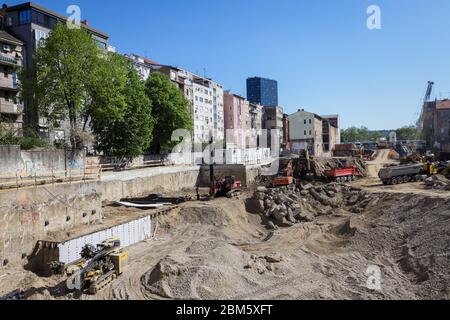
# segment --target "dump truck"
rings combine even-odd
[[[360,174],[356,166],[350,166],[352,167],[340,168],[325,171],[326,178],[330,181],[334,181],[339,183],[350,182],[356,180],[356,178],[361,175]]]
[[[427,170],[424,170],[424,164],[417,164],[403,165],[384,168],[379,171],[379,177],[385,185],[393,185],[415,181],[417,182],[423,180],[423,176],[427,174]]]

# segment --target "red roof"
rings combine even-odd
[[[450,100],[440,100],[436,102],[436,109],[450,109]]]
[[[147,58],[144,58],[145,63],[147,63],[153,65],[160,65],[160,64],[154,61]]]

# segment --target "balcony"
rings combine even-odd
[[[23,113],[24,109],[23,105],[11,102],[6,101],[4,100],[0,100],[0,113],[7,114],[11,114],[18,115]]]
[[[19,58],[16,58],[10,55],[4,54],[5,53],[0,53],[0,64],[12,66],[22,66],[23,64],[23,59]]]
[[[14,91],[18,91],[18,83],[17,78],[10,74],[8,77],[9,78],[2,77],[4,78],[0,78],[0,88],[4,90]]]

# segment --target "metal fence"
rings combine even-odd
[[[32,173],[26,172],[6,173],[0,174],[0,189],[13,189],[33,186],[57,184],[58,183],[70,183],[84,181],[95,181],[100,180],[102,169],[98,164],[93,166],[86,166],[80,169],[69,169],[61,171],[36,171]]]

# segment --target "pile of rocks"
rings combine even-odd
[[[424,181],[424,184],[427,189],[443,190],[447,190],[450,191],[450,180],[448,180],[445,176],[441,175],[436,175],[428,178]]]
[[[278,253],[273,253],[273,254],[262,256],[251,255],[251,260],[244,267],[244,269],[251,269],[256,271],[260,274],[264,274],[268,271],[273,272],[276,270],[276,264],[283,262],[284,260],[283,256],[282,256]]]
[[[257,187],[252,199],[256,205],[257,211],[266,218],[269,219],[269,226],[273,229],[280,227],[288,227],[298,223],[314,221],[317,216],[333,214],[339,207],[353,213],[361,213],[370,203],[373,199],[373,197],[362,191],[343,184],[332,183],[316,185],[308,184],[301,187],[291,186],[276,188]]]

